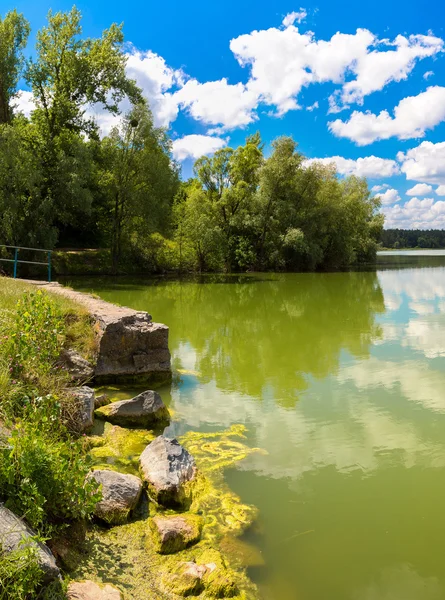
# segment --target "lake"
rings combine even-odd
[[[180,375],[171,388],[160,390],[174,411],[175,419],[171,432],[178,435],[188,430],[217,431],[239,422],[248,426],[248,444],[268,451],[252,455],[226,474],[226,480],[245,502],[255,504],[260,510],[259,522],[244,538],[259,547],[266,565],[248,570],[265,600],[443,600],[445,596],[444,541],[445,513],[445,251],[432,253],[381,253],[376,271],[316,274],[262,274],[204,277],[198,280],[115,280],[72,281],[74,288],[95,292],[105,299],[152,313],[154,320],[169,324],[173,367]]]

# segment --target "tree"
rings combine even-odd
[[[69,13],[48,13],[48,24],[37,33],[37,59],[29,61],[25,75],[27,82],[32,88],[36,106],[33,118],[47,133],[51,141],[66,129],[77,132],[94,133],[96,128],[93,119],[87,116],[87,107],[99,103],[114,115],[119,112],[118,104],[126,96],[134,103],[142,102],[142,96],[134,81],[128,79],[125,72],[126,58],[122,50],[123,39],[122,26],[114,24],[97,39],[82,39],[81,14],[74,6]]]
[[[23,15],[14,10],[7,13],[4,19],[0,18],[0,124],[5,123],[10,123],[12,118],[12,109],[11,102],[15,95],[17,86],[24,60],[23,55],[23,51],[26,45],[30,30],[29,24]]]
[[[109,136],[103,140],[103,168],[101,176],[101,182],[107,194],[109,211],[111,218],[111,244],[113,268],[116,272],[122,253],[122,242],[125,232],[133,234],[133,238],[137,240],[138,232],[144,235],[165,229],[178,184],[178,170],[170,157],[170,143],[164,131],[153,126],[152,116],[146,105],[142,104],[134,108],[122,121],[120,126],[114,128]]]

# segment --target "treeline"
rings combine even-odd
[[[25,17],[13,10],[0,20],[0,244],[50,248],[71,246],[110,249],[110,269],[116,272],[130,268],[147,271],[190,270],[242,270],[257,269],[294,270],[336,268],[374,259],[384,220],[378,213],[379,200],[372,197],[365,180],[353,177],[339,179],[334,167],[312,164],[307,167],[292,138],[281,137],[273,142],[271,154],[266,158],[259,133],[248,137],[243,147],[223,149],[196,162],[192,179],[181,183],[179,165],[172,159],[172,142],[166,131],[154,126],[150,109],[135,82],[127,77],[122,28],[114,24],[97,39],[83,38],[80,14],[75,7],[68,13],[49,13],[47,25],[38,32],[34,58],[25,59],[24,53],[30,29]],[[32,91],[35,107],[28,119],[17,110],[17,84],[22,77]],[[90,107],[99,106],[118,118],[117,124],[108,135],[102,138]],[[119,112],[123,99],[132,108],[123,116]]]
[[[381,239],[382,247],[395,249],[404,248],[445,248],[445,230],[414,230],[392,229],[382,230]]]

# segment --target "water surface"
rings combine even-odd
[[[96,292],[105,299],[150,312],[156,320],[168,324],[174,367],[181,375],[171,388],[162,390],[175,414],[174,434],[190,430],[219,430],[235,423],[244,423],[249,429],[249,443],[267,450],[267,455],[255,454],[227,475],[227,481],[243,500],[260,508],[259,524],[245,537],[262,551],[266,565],[249,571],[266,600],[442,600],[445,596],[444,541],[445,509],[445,255],[416,255],[390,252],[380,256],[378,272],[311,274],[267,274],[224,277],[210,276],[197,281],[152,280],[132,282],[125,280],[74,282],[75,288]]]

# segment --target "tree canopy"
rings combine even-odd
[[[109,268],[115,272],[127,268],[149,271],[177,270],[181,271],[306,270],[341,268],[374,258],[383,223],[379,200],[371,195],[366,180],[354,177],[340,178],[333,165],[307,164],[292,137],[277,138],[267,150],[259,133],[248,135],[244,144],[236,148],[226,147],[195,161],[193,179],[180,182],[180,170],[172,156],[172,142],[166,130],[155,127],[150,109],[136,83],[127,76],[122,25],[113,24],[97,38],[83,37],[81,14],[75,7],[68,12],[49,12],[46,25],[37,33],[34,56],[25,61],[24,53],[30,29],[24,16],[13,10],[0,19],[0,244],[50,247],[72,245],[109,249]],[[19,80],[23,77],[32,91],[34,107],[29,118],[20,113],[14,103]],[[92,115],[97,105],[117,118],[115,127],[103,137]],[[122,101],[131,108],[122,115]]]

